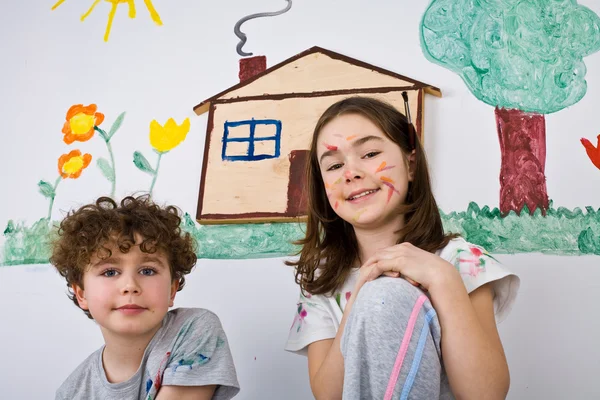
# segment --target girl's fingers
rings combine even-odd
[[[419,287],[420,285],[419,283],[407,277],[404,277],[405,281],[406,280],[414,286]]]
[[[400,273],[399,272],[391,271],[387,271],[383,272],[383,275],[390,277],[392,277],[396,278],[400,277]]]

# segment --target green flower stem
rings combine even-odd
[[[160,164],[161,159],[163,154],[163,152],[159,152],[158,155],[158,159],[154,172],[153,180],[152,181],[149,192],[150,194],[151,195],[156,181]]]
[[[110,143],[110,138],[109,140],[105,140],[110,157],[111,162],[111,166],[113,173],[112,185],[111,190],[111,198],[113,198],[114,200],[115,195],[116,181],[116,177],[115,162],[111,144]]]
[[[47,217],[48,221],[51,221],[51,213],[56,194],[56,189],[58,185],[62,179],[63,178],[59,175],[53,187],[53,194],[51,198],[50,205],[49,203],[48,215]]]

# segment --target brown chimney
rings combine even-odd
[[[258,74],[264,72],[266,69],[266,56],[253,56],[255,57],[243,58],[239,60],[239,77],[241,82],[253,77]]]

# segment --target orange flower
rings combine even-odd
[[[86,153],[82,155],[80,150],[72,150],[70,153],[61,155],[58,160],[58,169],[59,173],[63,179],[70,178],[75,179],[79,177],[81,173],[90,163],[92,159],[91,155]]]
[[[94,127],[100,125],[104,119],[104,114],[96,112],[97,108],[96,104],[91,104],[85,107],[81,104],[76,104],[69,109],[66,115],[66,121],[63,127],[62,132],[65,134],[64,139],[65,144],[70,144],[76,141],[84,142],[90,139],[94,134]]]

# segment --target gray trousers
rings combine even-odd
[[[347,400],[386,399],[453,399],[441,359],[441,331],[437,316],[427,296],[420,290],[403,279],[397,278],[382,277],[364,285],[359,293],[347,320],[341,343],[341,351],[344,358],[344,374],[343,399]]]

